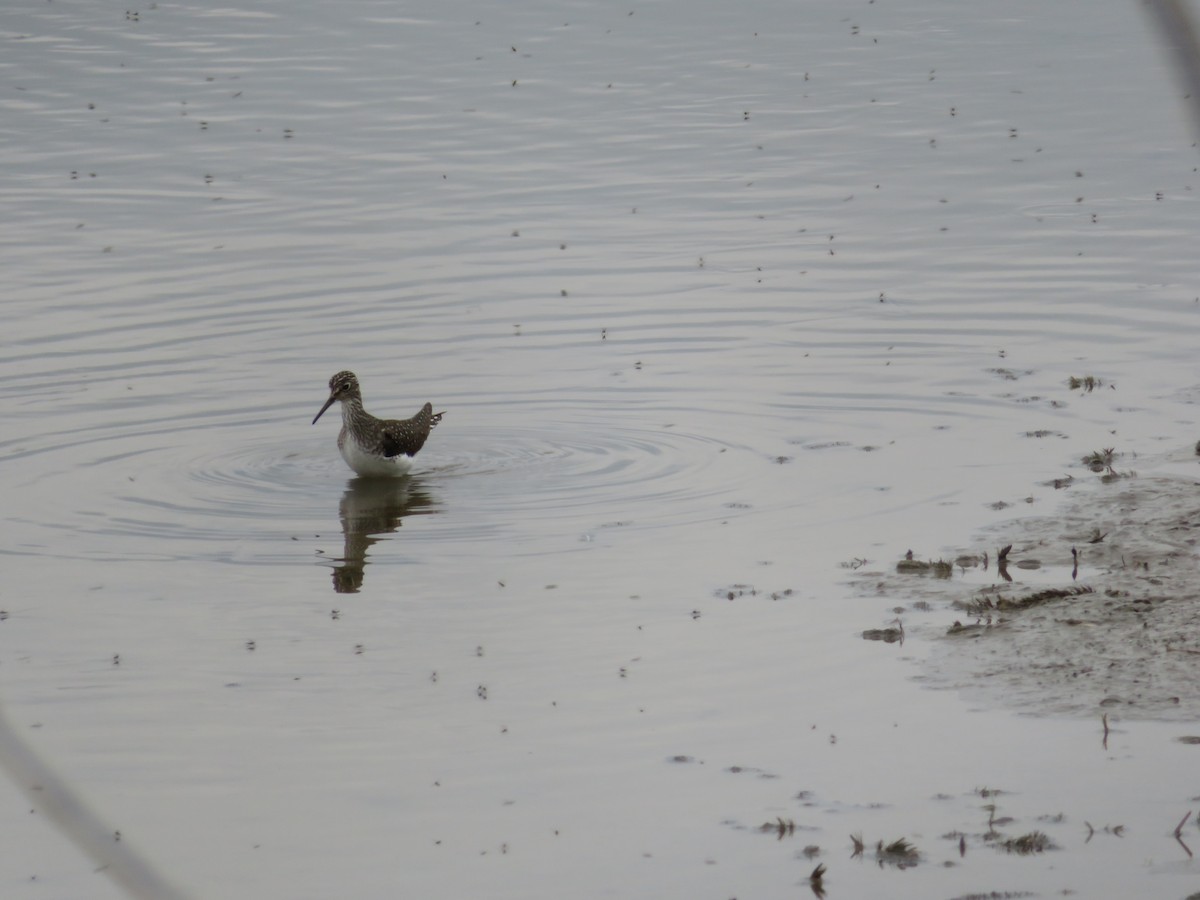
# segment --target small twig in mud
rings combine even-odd
[[[1180,821],[1174,831],[1174,835],[1177,839],[1181,836],[1183,827],[1191,816],[1192,812],[1189,810]]]
[[[1103,734],[1102,747],[1107,750],[1107,743],[1110,732],[1107,716],[1107,712],[1102,715]]]
[[[1188,855],[1189,859],[1193,858],[1193,854],[1188,845],[1182,839],[1182,829],[1191,815],[1190,809],[1181,820],[1175,829],[1174,836],[1177,841],[1183,848]]]
[[[826,872],[825,864],[821,863],[813,870],[809,877],[811,887],[818,897],[823,896],[823,877]]]
[[[861,833],[851,834],[850,838],[852,842],[853,849],[852,858],[861,856],[864,851],[864,842]]]
[[[1186,648],[1176,647],[1172,646],[1169,642],[1165,642],[1164,646],[1165,652],[1182,652],[1196,655],[1200,655],[1200,650],[1194,650]]]

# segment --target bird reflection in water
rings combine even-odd
[[[338,593],[357,593],[362,586],[369,548],[385,535],[395,532],[407,515],[432,513],[437,506],[418,478],[412,476],[400,478],[356,478],[351,480],[339,504],[339,515],[343,531],[344,545],[342,557],[336,559],[332,574],[334,590]]]

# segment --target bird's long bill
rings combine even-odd
[[[337,398],[331,395],[314,418],[311,424],[315,424],[324,412],[335,402]]]

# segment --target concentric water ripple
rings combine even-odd
[[[20,524],[32,538],[14,552],[68,554],[84,558],[208,558],[222,561],[267,562],[294,555],[293,541],[327,531],[331,522],[345,517],[345,503],[373,488],[346,469],[329,434],[300,443],[280,440],[275,430],[238,421],[207,429],[155,429],[154,434],[95,434],[64,449],[41,448],[41,485],[52,481],[56,488]],[[420,503],[388,500],[397,519],[414,512],[435,513],[420,528],[406,530],[406,540],[473,541],[504,533],[510,540],[568,528],[580,531],[614,526],[655,527],[717,519],[747,511],[754,484],[771,466],[759,450],[679,427],[547,419],[543,410],[541,421],[528,424],[447,428],[439,431],[417,460],[408,487],[420,494]]]
[[[430,476],[470,480],[462,489],[470,493],[473,505],[530,519],[653,526],[691,522],[722,516],[722,501],[738,494],[739,488],[766,465],[760,453],[742,445],[678,428],[657,428],[625,424],[601,430],[578,425],[569,428],[535,425],[472,432],[439,456]]]

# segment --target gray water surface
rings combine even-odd
[[[1101,747],[1096,719],[1021,717],[919,684],[924,644],[883,645],[858,638],[898,614],[849,583],[857,561],[939,556],[1007,517],[1060,504],[1050,479],[1079,469],[1082,454],[1112,445],[1147,465],[1196,441],[1196,151],[1167,57],[1134,4],[783,3],[458,3],[419,9],[384,2],[126,5],[18,2],[0,13],[0,240],[5,260],[0,449],[3,701],[16,729],[130,845],[193,897],[790,896],[823,860],[831,896],[948,897],[985,891],[1184,896],[1197,876],[1170,831],[1197,794],[1195,749],[1175,742],[1179,727],[1130,721]],[[356,371],[370,412],[402,418],[428,400],[447,412],[406,482],[359,482],[337,456],[335,415],[310,426],[332,373]],[[123,897],[13,786],[0,787],[1,889],[5,897]],[[1014,834],[1042,828],[1062,849],[1026,859],[986,845],[991,787]],[[914,841],[924,861],[909,871],[850,858],[849,835]],[[757,828],[779,818],[799,827],[781,841]],[[1126,826],[1087,841],[1083,822]],[[1066,386],[1086,374],[1104,383],[1088,394]]]

